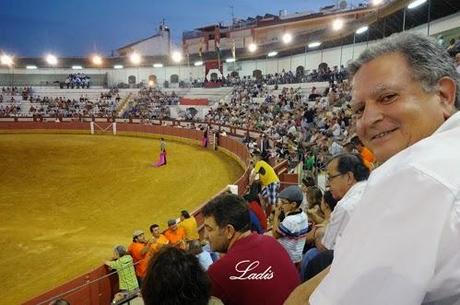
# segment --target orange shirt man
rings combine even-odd
[[[186,248],[186,244],[185,242],[186,238],[186,234],[184,229],[182,227],[178,227],[175,219],[172,219],[168,221],[168,228],[164,233],[165,236],[169,241],[172,246],[184,249]]]
[[[169,244],[169,240],[162,234],[160,232],[159,226],[156,224],[154,224],[150,226],[150,231],[152,235],[152,241],[151,241],[149,253],[148,252],[149,259],[159,252],[162,247],[168,244]]]
[[[133,239],[132,243],[128,246],[128,251],[133,258],[133,261],[135,265],[136,276],[137,276],[139,281],[142,281],[145,275],[148,264],[148,252],[150,248],[150,243],[147,242],[144,235],[144,232],[140,230],[136,230],[133,234]]]

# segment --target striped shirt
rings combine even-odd
[[[291,259],[295,263],[299,263],[302,259],[302,253],[306,239],[306,236],[308,228],[308,216],[302,211],[300,211],[292,214],[288,214],[280,224],[278,230],[282,237],[278,239],[278,240],[288,253]]]

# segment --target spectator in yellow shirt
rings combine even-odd
[[[190,215],[187,210],[182,210],[181,212],[180,219],[181,221],[179,225],[181,227],[185,230],[185,237],[187,241],[195,240],[199,240],[199,235],[198,231],[197,224],[195,217]]]
[[[277,203],[279,189],[280,187],[280,182],[278,177],[274,170],[267,162],[263,160],[261,153],[258,151],[253,152],[253,160],[255,164],[254,170],[251,174],[250,181],[251,184],[254,180],[256,175],[259,174],[259,179],[262,185],[262,191],[261,193],[263,197],[269,203],[265,207],[268,216],[270,208]]]

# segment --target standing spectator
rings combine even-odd
[[[303,199],[303,195],[301,189],[296,185],[285,188],[279,195],[279,203],[276,208],[273,223],[273,235],[287,251],[293,263],[300,263],[302,259],[302,252],[305,244],[306,236],[308,229],[308,216],[302,211],[301,206]],[[284,218],[280,219],[281,213],[283,213]]]
[[[223,305],[221,301],[211,296],[211,286],[209,278],[200,265],[196,257],[181,250],[173,247],[165,247],[153,259],[146,276],[145,282],[142,289],[142,296],[145,305],[177,305],[181,304],[194,305]]]
[[[254,168],[254,172],[251,173],[250,182],[252,183],[254,180],[256,175],[258,174],[261,183],[263,187],[262,192],[263,197],[268,201],[268,206],[265,206],[266,211],[268,211],[270,211],[272,206],[276,204],[278,197],[278,192],[280,185],[279,179],[274,170],[268,163],[263,160],[261,155],[259,151],[255,151],[253,155],[255,164]],[[269,213],[267,212],[267,216]]]
[[[183,249],[187,248],[186,247],[186,243],[185,242],[186,238],[186,234],[184,228],[178,226],[176,220],[177,219],[170,219],[168,222],[168,228],[164,233],[165,237],[168,239],[171,246],[177,247]]]
[[[152,235],[152,237],[150,241],[150,249],[148,255],[149,255],[149,259],[157,253],[164,246],[169,244],[169,240],[160,232],[159,225],[157,224],[152,224],[149,229]]]
[[[179,227],[182,227],[185,231],[185,238],[187,241],[194,240],[198,240],[199,238],[197,223],[195,217],[190,215],[187,210],[182,210],[181,213],[180,218],[181,222],[179,223]]]
[[[136,276],[135,270],[133,264],[133,259],[126,250],[123,246],[119,245],[114,248],[113,253],[113,257],[111,261],[105,261],[105,265],[109,266],[111,269],[115,269],[117,272],[119,280],[119,287],[120,291],[115,294],[112,304],[115,304],[122,299],[126,298],[126,296],[139,288],[138,282]]]
[[[213,199],[203,208],[204,222],[207,237],[210,243],[212,250],[226,254],[209,267],[208,271],[212,284],[212,294],[220,299],[227,305],[245,305],[262,304],[281,305],[290,293],[299,283],[298,273],[284,248],[273,237],[251,233],[248,207],[243,198],[232,194],[224,194]]]
[[[146,270],[148,263],[148,255],[147,255],[151,245],[145,238],[144,232],[141,230],[137,230],[133,232],[132,242],[128,248],[128,253],[132,256],[135,266],[136,275],[140,286],[142,286],[142,281],[145,275]]]

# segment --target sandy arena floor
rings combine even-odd
[[[242,175],[243,171],[236,161],[221,153],[203,149],[199,146],[167,141],[168,166],[153,169],[150,164],[158,158],[159,141],[151,138],[75,135],[31,134],[0,134],[0,141],[0,271],[3,283],[2,304],[16,304],[85,272],[101,264],[103,260],[110,257],[115,244],[129,245],[132,231],[139,228],[147,231],[150,224],[157,223],[164,229],[167,219],[178,216],[181,209],[194,209]]]

